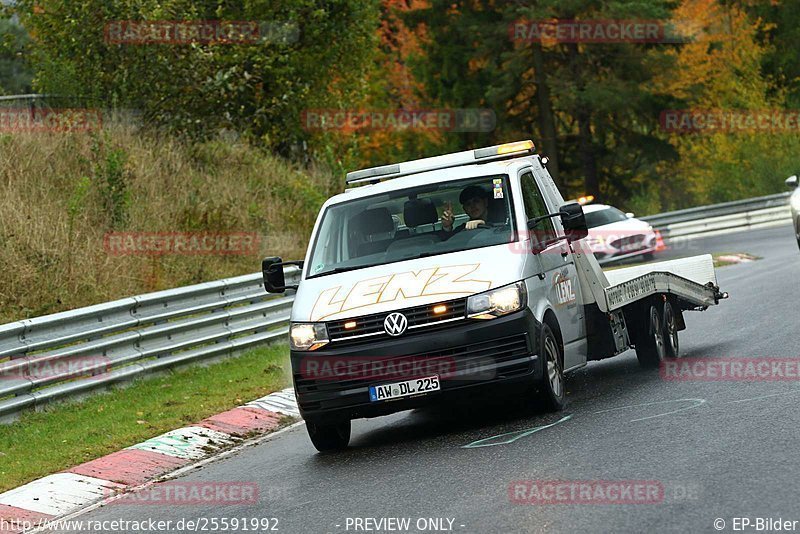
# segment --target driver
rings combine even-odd
[[[485,225],[488,218],[489,195],[485,189],[477,185],[469,185],[460,193],[459,200],[462,205],[464,211],[471,219],[465,224],[453,230],[454,216],[451,202],[447,201],[441,218],[443,231],[449,236],[464,230],[474,230],[480,225]]]

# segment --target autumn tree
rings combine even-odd
[[[668,67],[663,45],[632,42],[578,43],[538,41],[534,39],[513,39],[508,30],[513,23],[554,19],[633,20],[657,20],[669,17],[669,2],[663,1],[633,4],[621,1],[599,2],[588,0],[568,2],[544,0],[534,4],[434,0],[429,8],[418,12],[416,20],[426,22],[432,30],[425,46],[425,61],[418,64],[418,71],[430,98],[438,104],[456,107],[491,107],[496,111],[498,128],[489,135],[458,138],[462,147],[533,136],[540,148],[553,162],[552,171],[571,195],[587,193],[609,201],[623,201],[644,184],[655,179],[658,162],[675,157],[674,151],[658,132],[658,111],[671,103],[671,96],[652,91],[653,74]]]
[[[782,114],[785,109],[785,93],[774,85],[774,81],[762,75],[762,63],[770,48],[759,42],[758,35],[763,29],[763,21],[751,17],[741,8],[714,0],[683,0],[674,13],[675,20],[693,20],[697,34],[695,41],[669,52],[675,58],[675,68],[660,75],[655,82],[658,88],[680,99],[685,109],[724,116],[731,113],[754,118],[760,114]],[[673,192],[682,192],[676,202],[680,205],[718,202],[773,193],[781,190],[783,178],[796,170],[796,160],[800,144],[797,134],[780,127],[775,129],[724,127],[700,131],[682,130],[670,133],[669,140],[678,150],[681,158],[676,166],[663,167],[664,184]]]
[[[58,0],[20,0],[14,8],[35,41],[29,52],[36,69],[35,87],[44,92],[91,98],[108,106],[119,106],[139,110],[148,121],[197,137],[210,136],[222,130],[241,132],[269,148],[288,154],[306,137],[300,116],[305,109],[338,106],[360,101],[365,89],[363,79],[374,58],[379,14],[378,0],[249,0],[233,2],[167,0],[162,2],[142,2],[126,0],[85,0],[77,3]],[[140,44],[108,39],[109,25],[119,21],[249,21],[258,24],[259,34],[249,41],[175,42]]]

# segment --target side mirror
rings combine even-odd
[[[785,183],[787,187],[793,189],[798,187],[798,177],[797,175],[793,175],[786,179]]]
[[[578,203],[570,203],[562,206],[559,210],[561,220],[567,239],[571,242],[580,240],[588,236],[588,228],[582,206]]]
[[[262,273],[265,290],[269,293],[282,293],[289,289],[297,290],[298,285],[286,285],[283,265],[297,265],[301,267],[303,262],[283,262],[280,257],[269,257],[262,260]]]
[[[631,219],[635,217],[635,214],[631,212],[624,213],[628,219]]]

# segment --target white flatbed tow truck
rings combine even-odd
[[[612,357],[634,347],[641,365],[654,368],[666,359],[679,357],[678,332],[685,328],[684,311],[705,310],[728,296],[718,288],[712,257],[708,255],[603,271],[583,239],[588,232],[581,205],[564,201],[531,141],[523,141],[348,173],[347,185],[361,184],[329,199],[320,210],[305,261],[284,262],[278,257],[266,258],[261,265],[267,292],[296,291],[290,326],[291,363],[296,394],[311,440],[320,452],[345,448],[349,442],[351,419],[377,416],[422,406],[464,393],[467,403],[474,388],[523,386],[537,405],[557,411],[565,402],[564,375],[592,361]],[[282,266],[291,264],[301,267],[299,284],[287,286]]]

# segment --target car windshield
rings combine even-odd
[[[308,275],[310,277],[422,257],[512,242],[515,232],[513,210],[507,175],[497,175],[448,182],[395,191],[332,205],[324,213],[310,258]]]
[[[585,213],[585,218],[588,228],[592,228],[626,220],[628,219],[626,215],[616,208],[609,207],[601,210]]]

